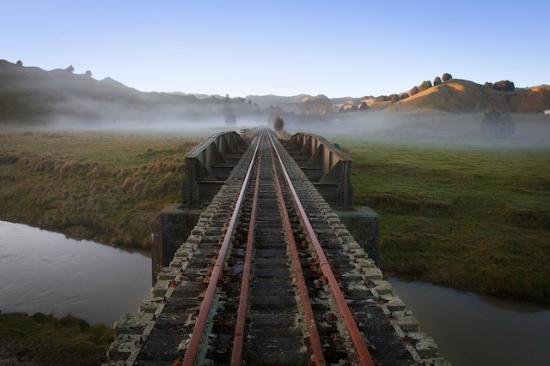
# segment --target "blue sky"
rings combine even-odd
[[[520,87],[550,82],[550,0],[500,1],[399,1],[263,1],[169,1],[2,1],[0,9],[0,57],[12,61],[22,59],[24,63],[49,69],[74,65],[78,73],[91,69],[96,78],[111,77],[141,90],[174,91],[239,95],[270,93],[284,95],[303,93],[348,96],[378,95],[402,91],[444,72],[450,72],[456,77],[482,82],[510,79]]]

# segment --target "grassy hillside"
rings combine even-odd
[[[467,149],[436,146],[348,141],[342,144],[350,149],[353,159],[353,180],[356,204],[368,204],[381,214],[381,255],[385,269],[406,276],[478,292],[541,302],[550,304],[550,194],[550,150]]]
[[[429,109],[453,112],[476,111],[483,111],[492,108],[502,111],[517,112],[538,112],[550,108],[550,86],[542,86],[526,89],[516,89],[516,91],[508,92],[498,91],[470,81],[464,80],[454,79],[450,81],[437,86],[432,87],[399,102],[399,109]]]
[[[100,325],[91,326],[83,320],[69,316],[57,319],[52,316],[38,313],[31,316],[21,313],[0,314],[0,365],[15,365],[32,366],[36,365],[47,366],[72,365],[77,366],[98,365],[105,360],[105,354],[114,334],[112,330]]]
[[[67,234],[73,237],[89,239],[121,246],[149,247],[150,241],[149,223],[164,205],[180,201],[184,155],[199,139],[192,137],[180,138],[90,133],[8,133],[0,136],[0,219],[15,222],[19,222]]]
[[[0,124],[37,124],[65,122],[70,125],[81,124],[96,126],[103,123],[109,126],[131,122],[146,122],[148,125],[166,123],[176,124],[207,119],[216,119],[223,123],[223,99],[213,97],[200,99],[195,96],[173,93],[149,93],[138,91],[110,78],[96,80],[91,75],[77,74],[70,70],[57,69],[49,71],[36,67],[29,67],[17,65],[0,59]],[[231,105],[238,117],[259,114],[256,107],[244,102],[242,98],[231,99]]]

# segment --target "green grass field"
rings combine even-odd
[[[406,277],[425,280],[457,288],[506,297],[550,303],[550,149],[527,150],[445,147],[434,145],[406,145],[402,143],[361,141],[348,139],[340,142],[351,154],[353,159],[352,176],[356,204],[372,206],[381,216],[381,259],[385,270]]]
[[[0,219],[22,223],[64,233],[72,237],[95,240],[107,244],[148,248],[150,241],[150,221],[165,205],[180,201],[183,167],[185,153],[201,139],[194,137],[177,137],[92,133],[29,133],[0,134]]]

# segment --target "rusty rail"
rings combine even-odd
[[[313,365],[325,365],[326,363],[323,352],[320,338],[312,308],[311,303],[300,262],[299,255],[290,220],[285,204],[280,181],[276,166],[275,159],[272,159],[275,181],[275,185],[279,208],[281,213],[284,230],[288,245],[289,245],[292,269],[295,279],[304,318],[305,327],[309,340],[308,348],[311,354],[311,360]],[[274,156],[272,144],[269,146],[272,156]]]
[[[242,349],[244,337],[246,321],[246,313],[248,302],[250,283],[250,275],[255,233],[256,216],[258,202],[262,157],[260,153],[258,160],[251,215],[248,230],[245,256],[243,268],[238,309],[232,348],[231,360],[230,365],[235,366],[240,365],[242,360]],[[261,135],[258,147],[263,143],[263,134]]]
[[[307,233],[318,260],[320,268],[329,285],[329,287],[339,312],[344,321],[345,326],[354,348],[357,359],[363,365],[374,366],[374,362],[372,358],[355,320],[344,297],[337,280],[333,272],[329,262],[310,222],[292,182],[285,167],[282,159],[277,149],[270,132],[268,136],[278,159],[280,167],[289,190],[291,194],[301,222]]]
[[[216,290],[217,285],[222,271],[226,255],[233,233],[236,229],[238,216],[241,208],[249,181],[251,173],[258,151],[263,134],[258,138],[258,142],[251,160],[251,163],[247,171],[228,226],[212,271],[209,280],[194,328],[183,361],[183,366],[193,366],[200,349],[205,328],[210,313]]]

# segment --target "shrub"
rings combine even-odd
[[[398,102],[400,98],[399,97],[397,94],[392,94],[389,96],[389,100],[393,103],[394,103]]]
[[[494,110],[490,110],[484,114],[484,116],[481,125],[482,130],[486,136],[498,139],[506,138],[514,134],[514,127],[515,125],[508,115]]]
[[[383,95],[381,96],[379,96],[375,98],[375,102],[384,102],[389,100],[389,98],[387,96]]]
[[[284,127],[284,121],[279,115],[275,120],[273,124],[274,129],[277,131],[282,131]]]
[[[427,80],[421,83],[418,89],[420,90],[418,91],[423,91],[428,89],[432,87],[432,85],[431,81]]]
[[[500,80],[502,81],[495,82],[493,85],[493,89],[501,91],[513,91],[515,90],[515,86],[514,83],[508,80]]]
[[[411,96],[412,96],[418,93],[419,92],[419,88],[416,86],[414,86],[409,92],[408,94]]]
[[[20,60],[19,59],[16,63],[17,66],[23,66],[23,62]]]
[[[440,77],[438,76],[434,79],[433,84],[434,86],[441,85],[442,83],[442,81]]]
[[[75,69],[74,68],[71,64],[70,66],[69,66],[64,70],[69,72],[71,73],[74,72]]]
[[[493,83],[489,82],[485,82],[484,85],[484,87],[491,88],[493,88]]]
[[[442,78],[443,82],[447,82],[451,80],[453,78],[451,74],[449,73],[444,73],[442,76]]]
[[[359,105],[358,109],[361,111],[363,111],[369,109],[369,108],[368,104],[364,101],[362,101]]]
[[[91,78],[92,76],[92,72],[89,70],[88,70],[85,72],[85,76]]]
[[[399,99],[402,100],[408,98],[409,98],[410,95],[408,93],[404,92],[399,94]]]

